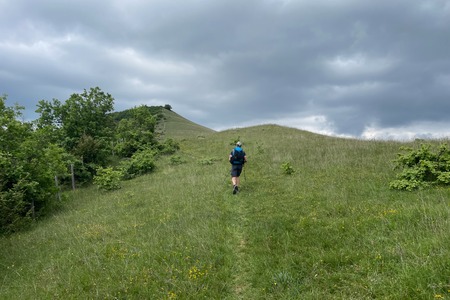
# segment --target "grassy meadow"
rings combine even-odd
[[[0,299],[450,299],[450,188],[440,188],[411,192],[390,191],[388,184],[396,177],[393,162],[402,143],[390,141],[366,141],[328,137],[275,125],[265,125],[204,134],[200,131],[180,139],[181,148],[177,154],[159,159],[155,173],[122,183],[122,189],[111,192],[102,192],[93,187],[70,192],[59,210],[44,220],[37,222],[32,230],[0,238]],[[241,191],[236,196],[232,194],[227,157],[232,148],[231,143],[238,138],[243,141],[249,161],[241,178]],[[295,172],[287,176],[280,166],[287,162]]]

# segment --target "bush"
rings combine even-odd
[[[97,170],[97,174],[95,175],[93,179],[95,184],[100,188],[98,189],[107,190],[113,190],[120,189],[120,182],[122,175],[123,174],[119,171],[113,170],[114,169],[110,167],[106,168],[99,167]]]
[[[394,161],[396,164],[396,168],[399,168],[403,170],[396,176],[397,179],[391,182],[389,186],[393,189],[404,190],[410,191],[421,188],[426,188],[432,185],[440,184],[443,185],[450,185],[450,151],[448,148],[447,144],[441,144],[436,151],[431,151],[431,144],[421,144],[420,148],[416,150],[408,147],[402,147],[399,149],[407,153],[399,153],[398,158]]]
[[[18,165],[13,162],[12,156],[0,152],[0,168],[2,172],[0,176],[0,233],[10,233],[22,228],[25,224],[29,224],[31,221],[31,216],[34,208],[28,197],[31,191],[36,190],[37,186],[37,182],[27,179],[28,174],[24,172],[23,167]]]
[[[410,191],[421,188],[425,188],[429,185],[425,183],[417,180],[398,179],[393,181],[389,185],[391,189],[403,190]]]
[[[199,159],[199,164],[202,165],[212,165],[214,163],[214,159],[212,158],[204,158],[200,160]]]
[[[172,139],[168,139],[166,140],[158,146],[158,148],[161,154],[173,154],[178,150],[180,149],[179,143],[175,141]]]
[[[170,164],[175,165],[177,165],[182,164],[186,162],[182,157],[178,155],[175,155],[170,158]]]
[[[122,162],[121,165],[122,174],[124,179],[131,179],[136,177],[150,172],[154,170],[155,166],[154,160],[157,153],[154,150],[148,149],[136,152],[130,159]]]
[[[442,172],[438,175],[437,179],[438,183],[448,185],[450,185],[450,172]]]
[[[294,169],[289,162],[285,162],[281,165],[281,169],[282,169],[284,174],[289,175],[291,175],[295,173],[295,170]]]

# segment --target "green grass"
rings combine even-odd
[[[446,188],[409,192],[390,191],[387,184],[396,177],[392,161],[399,151],[400,143],[331,138],[284,127],[265,125],[183,138],[178,155],[183,164],[171,164],[170,156],[159,160],[156,172],[124,183],[121,190],[105,193],[93,188],[81,189],[71,193],[59,212],[35,224],[34,229],[0,239],[0,299],[450,299],[450,190]],[[249,160],[241,177],[241,193],[232,196],[227,158],[232,142],[239,137],[243,141]],[[288,162],[296,172],[285,176],[281,165]]]
[[[163,137],[166,138],[183,139],[188,137],[203,138],[215,132],[215,131],[205,127],[186,119],[175,112],[164,109],[161,110],[165,118],[160,122],[159,122],[157,127],[158,131],[163,133]]]

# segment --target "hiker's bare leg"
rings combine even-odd
[[[236,177],[232,177],[232,182],[233,186],[237,185],[237,181],[239,181],[237,179],[239,178]]]
[[[235,185],[238,186],[240,186],[240,178],[238,177],[236,177],[236,181]]]

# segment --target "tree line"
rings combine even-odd
[[[57,200],[56,196],[61,188],[70,187],[73,178],[80,185],[88,184],[105,169],[117,165],[124,180],[152,171],[158,155],[175,152],[179,145],[172,140],[158,141],[155,130],[158,121],[162,116],[162,109],[172,109],[169,105],[162,107],[139,106],[122,112],[114,112],[114,98],[109,94],[102,91],[98,86],[77,94],[72,94],[64,103],[55,98],[51,101],[41,100],[37,106],[38,119],[30,122],[21,121],[23,108],[17,104],[11,107],[6,106],[6,95],[0,97],[0,233],[9,233],[19,230],[47,212]]]

